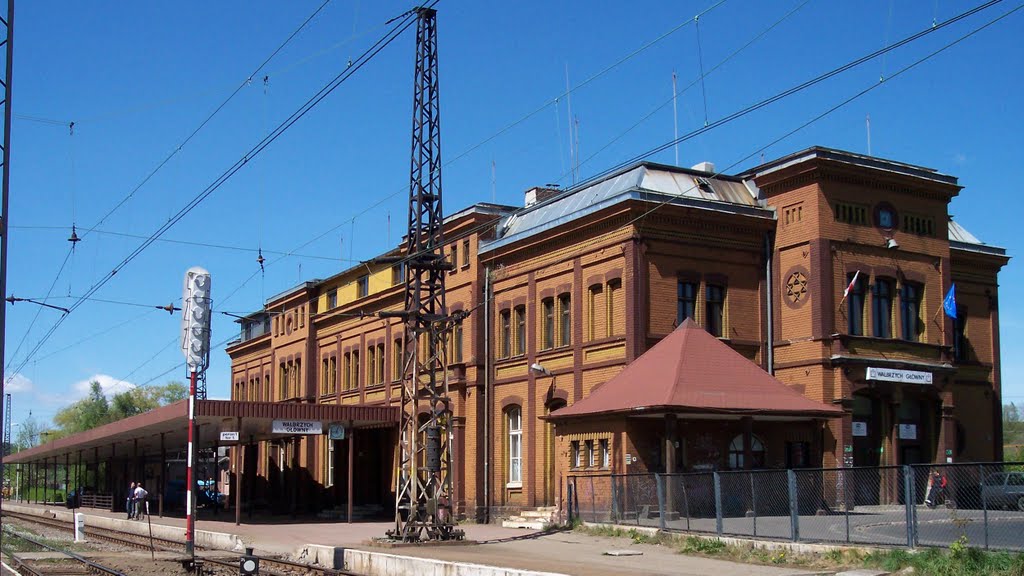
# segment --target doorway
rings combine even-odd
[[[554,426],[550,420],[546,420],[544,425],[545,433],[545,474],[543,506],[557,506],[560,484],[556,462],[556,442]],[[566,401],[557,398],[550,401],[546,406],[546,413],[549,414],[566,406]]]

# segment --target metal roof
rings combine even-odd
[[[480,253],[488,252],[628,200],[685,205],[709,210],[727,212],[770,219],[774,218],[774,212],[759,206],[753,184],[731,177],[646,162],[642,162],[595,182],[584,185],[520,210],[506,218],[499,228],[499,238],[481,246]]]
[[[211,447],[219,443],[219,433],[225,430],[238,431],[243,442],[273,439],[283,435],[271,433],[272,420],[315,420],[327,423],[338,422],[357,428],[370,428],[396,425],[400,417],[400,407],[385,405],[353,405],[276,402],[253,402],[218,400],[196,400],[195,411],[200,447]],[[4,464],[31,462],[70,454],[73,460],[78,451],[84,451],[83,458],[93,459],[94,449],[102,459],[132,455],[137,445],[139,454],[159,454],[162,446],[171,451],[185,447],[187,440],[188,400],[184,400],[99,427],[42,444],[4,457]],[[241,430],[236,428],[241,418]]]
[[[948,224],[948,238],[950,242],[950,247],[970,251],[996,255],[1005,255],[1006,251],[1004,248],[988,245],[981,241],[962,226],[950,217]]]
[[[688,318],[679,327],[605,383],[595,388],[590,395],[548,415],[553,420],[614,414],[633,416],[654,413],[707,413],[752,416],[785,416],[796,419],[842,416],[841,408],[812,400],[778,380]]]
[[[741,174],[742,177],[753,177],[774,172],[793,165],[805,162],[812,159],[821,159],[894,173],[928,180],[954,186],[958,186],[956,177],[941,173],[934,169],[846,151],[818,146],[810,148],[773,160],[750,169]]]

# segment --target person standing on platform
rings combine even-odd
[[[147,512],[146,507],[146,499],[148,495],[148,491],[145,490],[141,482],[140,481],[134,491],[135,511],[134,515],[137,519],[142,517],[143,512]]]
[[[135,508],[134,504],[134,500],[136,488],[136,484],[133,480],[130,485],[126,500],[126,505],[127,517],[130,521],[134,516]]]

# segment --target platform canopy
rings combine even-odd
[[[688,318],[679,327],[610,380],[594,389],[589,396],[550,414],[547,418],[555,421],[605,415],[657,415],[670,413],[685,414],[689,417],[705,417],[719,415],[759,416],[763,419],[795,420],[838,417],[842,415],[842,408],[812,400],[778,380]]]
[[[370,428],[394,426],[399,422],[400,408],[396,406],[228,401],[224,400],[197,400],[195,406],[199,447],[228,446],[295,436],[315,430],[318,422],[320,433],[327,434],[332,423],[351,428]],[[158,454],[163,450],[181,450],[187,443],[188,400],[184,400],[83,432],[55,440],[5,457],[4,464],[34,462],[59,456],[74,455],[82,451],[85,458],[92,460],[98,455],[100,460],[133,455]],[[221,440],[221,432],[238,432],[238,441]]]

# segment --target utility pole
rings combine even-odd
[[[0,45],[6,49],[6,64],[3,70],[3,76],[0,80],[4,88],[3,105],[3,124],[2,175],[0,175],[0,216],[0,299],[7,296],[7,275],[9,232],[8,220],[10,165],[10,141],[11,121],[13,49],[14,27],[14,0],[8,0],[6,20],[0,17],[0,34],[2,38]],[[6,305],[0,302],[0,397],[4,397],[6,375],[4,371],[6,330]],[[0,459],[0,478],[5,478],[4,464]],[[8,405],[3,415],[8,423],[10,418]],[[9,436],[9,423],[7,429]]]
[[[454,516],[452,460],[452,413],[447,381],[447,334],[466,314],[449,315],[445,303],[445,277],[455,264],[446,260],[443,251],[443,234],[436,10],[419,7],[417,30],[409,212],[406,250],[407,278],[403,311],[383,312],[379,316],[402,318],[405,325],[403,347],[403,378],[399,437],[400,453],[396,491],[395,528],[387,533],[391,539],[404,541],[461,539],[465,534],[456,528]],[[421,420],[421,407],[425,404],[426,411]]]

